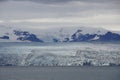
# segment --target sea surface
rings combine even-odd
[[[120,80],[120,67],[0,67],[0,80]]]

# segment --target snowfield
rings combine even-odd
[[[115,43],[56,43],[58,44],[52,43],[47,44],[43,43],[0,43],[0,66],[120,66],[120,45]]]

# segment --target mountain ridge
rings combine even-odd
[[[120,41],[120,35],[118,31],[118,33],[113,31],[109,31],[101,28],[97,28],[81,27],[75,27],[77,28],[69,27],[64,27],[54,28],[42,30],[38,30],[34,31],[27,29],[29,30],[16,29],[9,27],[4,26],[0,26],[0,42],[82,42],[99,41],[105,42],[110,41]]]

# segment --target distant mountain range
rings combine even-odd
[[[105,42],[114,41],[120,41],[120,33],[118,32],[109,31],[104,29],[98,28],[82,27],[67,27],[53,28],[41,30],[34,30],[36,29],[32,30],[28,29],[24,30],[25,29],[19,29],[8,27],[1,25],[0,28],[0,42],[82,42],[99,41]]]

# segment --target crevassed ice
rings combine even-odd
[[[15,66],[81,66],[85,65],[100,66],[120,65],[120,49],[119,45],[105,44],[89,44],[91,45],[83,44],[76,44],[72,45],[60,45],[38,46],[12,46],[6,47],[8,46],[2,47],[0,49],[0,65],[3,66],[10,66],[8,65]]]

